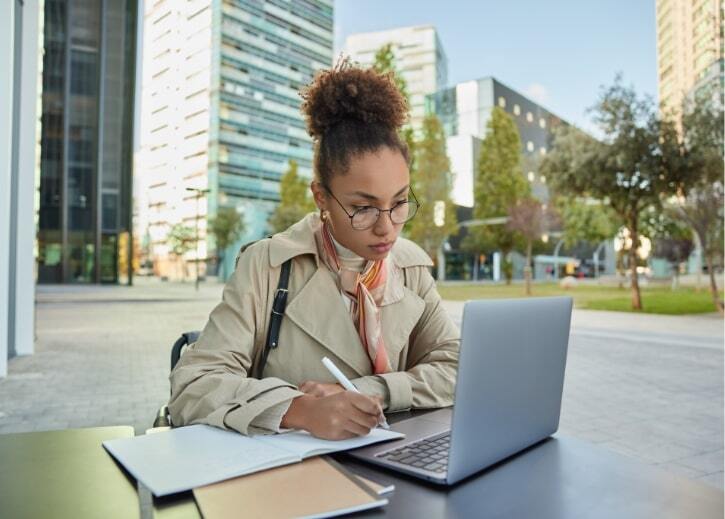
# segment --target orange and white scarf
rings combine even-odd
[[[345,267],[339,257],[329,229],[329,225],[325,222],[319,227],[317,239],[318,251],[323,261],[332,273],[336,275],[338,286],[343,294],[350,299],[350,313],[359,335],[363,347],[371,362],[374,374],[390,372],[391,370],[383,338],[379,307],[382,301],[388,274],[386,260],[367,261],[361,273]]]

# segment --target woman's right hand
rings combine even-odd
[[[316,437],[329,440],[339,440],[366,435],[379,424],[384,416],[379,401],[375,398],[351,391],[342,391],[325,397],[316,397],[309,395],[305,395],[295,398],[282,419],[281,426],[287,428],[305,429]]]

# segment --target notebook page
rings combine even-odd
[[[375,428],[368,435],[345,440],[326,440],[317,438],[304,431],[295,431],[274,435],[254,437],[260,442],[284,450],[301,458],[305,458],[313,456],[352,449],[388,440],[404,438],[404,434],[397,432],[380,428]]]
[[[301,461],[301,457],[291,452],[232,431],[228,431],[205,425],[192,425],[154,434],[125,439],[105,441],[103,445],[129,472],[151,490],[154,495],[161,496],[186,490],[280,465]]]

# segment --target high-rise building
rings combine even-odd
[[[333,0],[228,0],[159,1],[146,3],[144,38],[141,140],[137,181],[141,183],[145,200],[139,204],[139,222],[147,222],[147,227],[136,232],[148,238],[150,256],[154,259],[156,273],[163,276],[181,276],[180,270],[189,262],[202,262],[202,270],[214,251],[213,239],[206,233],[207,221],[222,207],[235,207],[246,225],[241,243],[259,238],[268,232],[267,221],[279,202],[279,182],[291,159],[296,161],[301,175],[312,176],[312,144],[301,115],[299,91],[319,69],[329,68],[332,62],[333,30]],[[169,248],[169,232],[178,224],[199,233],[199,241],[178,260]],[[225,254],[230,264],[235,254]]]
[[[98,0],[44,0],[44,35],[38,235],[38,282],[43,283],[118,283],[120,274],[128,273],[131,260],[130,239],[133,126],[137,22],[137,0],[102,1]]]
[[[559,125],[566,123],[540,105],[491,77],[464,82],[426,97],[427,111],[436,114],[442,122],[446,136],[447,150],[455,180],[452,195],[453,201],[459,206],[472,207],[474,180],[481,144],[486,135],[486,127],[494,107],[498,106],[510,115],[518,128],[522,147],[522,163],[523,173],[531,184],[533,193],[542,200],[547,200],[546,178],[538,174],[538,165],[551,146],[553,139],[553,130]]]
[[[694,91],[715,81],[722,90],[723,77],[723,0],[656,0],[656,17],[659,101],[667,109],[673,110],[677,114],[681,113],[683,100]]]
[[[405,81],[410,100],[410,123],[413,130],[420,130],[425,113],[425,96],[441,90],[447,86],[448,65],[446,55],[435,28],[429,25],[391,29],[384,31],[353,34],[346,38],[345,51],[353,60],[368,67],[374,63],[376,52],[385,45],[390,44],[395,58],[396,69]]]

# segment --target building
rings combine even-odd
[[[414,130],[420,130],[425,113],[425,96],[446,88],[448,65],[446,55],[435,28],[430,25],[399,28],[379,32],[361,33],[347,36],[345,50],[355,62],[368,66],[372,65],[377,51],[386,44],[390,44],[395,57],[395,63],[398,72],[406,82],[410,103],[410,117],[411,125]]]
[[[39,183],[37,276],[39,283],[116,283],[123,276],[130,282],[129,267],[131,260],[131,195],[137,4],[136,0],[103,1],[99,0],[46,0],[44,4],[44,44],[43,62],[40,176]]]
[[[0,75],[0,378],[7,376],[7,360],[15,356],[32,354],[34,349],[35,292],[34,287],[34,241],[35,235],[34,198],[34,184],[37,158],[36,133],[38,126],[37,96],[39,85],[39,0],[12,0],[0,2],[0,70],[7,72]]]
[[[661,105],[679,114],[682,108],[683,100],[694,91],[717,80],[722,90],[723,74],[723,0],[656,0],[657,57],[658,61],[658,92]]]
[[[297,161],[301,175],[312,176],[312,144],[300,112],[299,89],[309,82],[316,70],[331,67],[333,40],[333,0],[306,0],[292,3],[284,0],[249,1],[239,0],[173,2],[163,1],[145,4],[141,144],[137,177],[146,199],[139,208],[139,222],[147,222],[147,228],[136,231],[147,238],[156,274],[168,277],[185,277],[187,267],[198,260],[204,273],[207,262],[215,256],[213,240],[206,232],[207,222],[220,207],[235,207],[246,224],[242,242],[258,239],[268,232],[267,221],[279,201],[279,182],[291,159]],[[198,231],[199,240],[179,259],[168,247],[169,232],[178,225]],[[230,264],[235,254],[224,254]]]
[[[545,202],[548,198],[546,178],[538,174],[538,164],[552,145],[554,129],[565,122],[538,104],[492,77],[467,81],[426,97],[427,111],[436,114],[440,119],[447,137],[447,149],[455,179],[452,194],[453,202],[460,206],[473,207],[474,203],[473,193],[475,173],[477,166],[481,144],[486,134],[486,128],[494,106],[500,107],[512,117],[518,129],[522,145],[522,165],[526,176],[531,185],[533,194]]]

